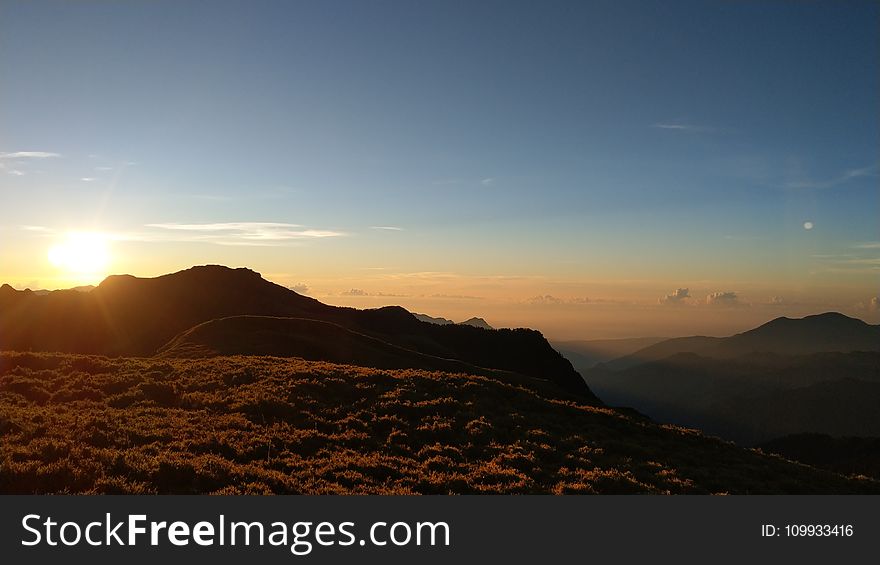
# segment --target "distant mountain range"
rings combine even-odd
[[[433,317],[425,314],[413,313],[413,314],[418,320],[439,325],[453,325],[457,324],[462,325],[466,325],[488,329],[495,329],[482,318],[478,317],[473,317],[462,322],[457,323],[449,319],[438,317]]]
[[[626,369],[646,362],[660,360],[678,353],[688,352],[715,359],[731,358],[757,352],[768,352],[784,355],[802,355],[824,352],[880,351],[880,327],[833,312],[796,319],[781,317],[748,331],[725,338],[706,337],[700,336],[677,338],[662,341],[610,362],[606,368],[614,370]]]
[[[538,331],[527,329],[503,329],[487,331],[485,321],[469,320],[467,324],[439,325],[421,321],[400,306],[363,310],[330,306],[268,281],[252,270],[208,265],[154,278],[138,278],[128,275],[110,276],[88,293],[74,290],[54,291],[44,295],[29,291],[18,291],[7,285],[0,286],[0,350],[51,351],[119,356],[147,356],[218,349],[220,351],[260,355],[271,349],[273,355],[299,356],[308,351],[321,352],[334,360],[344,359],[346,347],[362,362],[389,363],[397,368],[404,359],[418,369],[438,366],[504,371],[548,381],[588,402],[598,402],[568,360],[554,350]],[[339,347],[331,351],[332,342],[320,349],[307,345],[310,330],[339,339]],[[301,319],[288,323],[249,319],[218,321],[243,316]],[[253,338],[255,327],[263,324],[259,331],[272,334],[265,344]],[[195,326],[216,320],[215,324],[195,330]],[[303,320],[326,323],[307,325]],[[221,341],[211,340],[221,334]]]
[[[880,328],[834,312],[800,319],[779,318],[750,331],[726,338],[691,337],[666,340],[584,372],[584,376],[591,388],[605,403],[633,407],[655,419],[693,427],[746,444],[752,444],[791,434],[818,433],[834,436],[880,436],[880,332]]]

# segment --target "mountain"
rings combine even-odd
[[[692,427],[749,445],[785,435],[810,432],[839,436],[880,436],[880,352],[834,352],[796,356],[767,353],[755,353],[734,358],[714,359],[690,353],[682,353],[615,372],[600,366],[586,373],[585,378],[593,391],[608,404],[629,406],[655,419]]]
[[[419,320],[425,322],[440,325],[452,325],[457,323],[452,320],[440,317],[434,317],[424,314],[415,313],[412,315]],[[457,324],[461,325],[466,325],[488,329],[495,329],[482,318],[478,317],[473,317]]]
[[[576,370],[582,372],[593,367],[599,363],[604,363],[630,354],[668,339],[660,337],[644,337],[638,338],[587,340],[555,341],[551,343],[561,354],[571,361]]]
[[[71,288],[70,290],[81,292],[91,292],[96,287],[93,285],[82,285],[84,286],[79,286]],[[59,291],[54,291],[42,289],[38,290],[33,290],[34,294],[39,295],[45,295],[49,294],[53,292],[57,292]]]
[[[515,375],[481,368],[452,359],[445,359],[415,352],[345,328],[333,323],[316,320],[259,316],[234,316],[204,322],[180,334],[159,350],[157,358],[201,358],[236,355],[288,357],[386,369],[412,368],[436,371],[456,372],[478,375],[499,375],[508,380],[514,379]]]
[[[460,323],[462,325],[466,325],[485,329],[490,330],[495,329],[490,325],[483,318],[477,317],[473,317]]]
[[[567,361],[551,347],[539,332],[527,329],[504,329],[491,331],[459,324],[443,326],[420,321],[404,309],[395,306],[366,310],[330,306],[263,279],[257,272],[209,264],[154,278],[138,278],[128,275],[110,276],[90,292],[58,291],[41,296],[29,291],[17,291],[6,285],[0,288],[0,350],[49,351],[117,356],[151,356],[181,333],[210,320],[246,315],[306,319],[327,322],[419,354],[456,361],[481,368],[508,371],[551,382],[565,390],[597,402],[580,376]]]
[[[880,493],[879,481],[853,478],[799,464],[676,427],[655,424],[641,417],[574,400],[558,401],[549,382],[523,388],[500,377],[413,370],[385,370],[277,357],[242,356],[201,359],[151,358],[111,358],[79,355],[0,352],[0,494],[64,493],[117,494],[469,494],[492,493],[521,494],[608,493],[693,494]]]
[[[456,324],[452,320],[440,317],[434,317],[424,314],[417,313],[413,313],[414,317],[421,321],[441,325],[447,325]]]
[[[797,319],[780,317],[751,330],[725,338],[718,338],[698,336],[672,339],[660,342],[608,363],[608,368],[614,370],[626,369],[642,363],[659,360],[678,353],[693,353],[712,358],[731,358],[755,352],[767,352],[788,355],[803,355],[824,352],[880,351],[880,325],[874,325],[834,312],[829,312]]]

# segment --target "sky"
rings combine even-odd
[[[727,335],[775,318],[834,310],[880,323],[880,5],[876,2],[593,2],[81,1],[0,1],[0,280],[19,288],[58,288],[99,283],[108,273],[154,276],[208,263],[251,267],[267,278],[331,304],[371,307],[397,303],[413,311],[460,320],[479,315],[498,327],[534,326],[553,340],[701,334]]]

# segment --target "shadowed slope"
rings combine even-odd
[[[585,375],[592,390],[609,404],[630,406],[658,420],[696,427],[707,432],[748,444],[790,434],[814,432],[840,436],[880,435],[880,352],[821,353],[803,356],[791,356],[772,354],[752,354],[729,359],[710,359],[686,352],[616,372],[599,368],[588,371]]]
[[[445,359],[418,353],[342,327],[336,324],[315,320],[258,316],[235,316],[206,322],[182,333],[160,349],[158,358],[199,358],[240,355],[257,356],[298,357],[306,360],[323,361],[383,369],[400,369],[409,368],[492,376],[513,382],[534,384],[534,379],[513,373],[478,367],[453,359]]]

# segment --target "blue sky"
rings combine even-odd
[[[870,303],[878,288],[878,161],[880,157],[880,4],[863,2],[1,2],[0,10],[0,183],[2,236],[21,252],[7,251],[0,273],[18,284],[67,280],[45,264],[45,240],[79,229],[114,234],[115,267],[149,275],[209,261],[242,264],[308,284],[331,296],[350,282],[383,293],[404,293],[397,278],[372,280],[360,271],[373,268],[398,275],[432,272],[463,277],[533,277],[544,282],[481,292],[516,302],[529,294],[612,295],[621,281],[642,280],[624,299],[651,303],[679,287],[736,292],[753,303],[772,293],[842,309]]]

